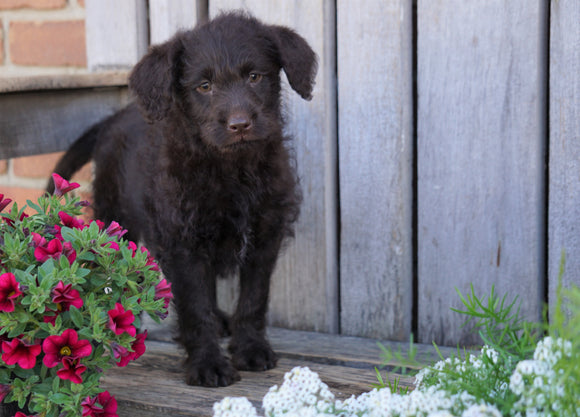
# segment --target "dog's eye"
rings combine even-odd
[[[196,89],[199,92],[203,94],[205,93],[209,93],[212,89],[212,87],[211,83],[206,81],[199,85]]]
[[[250,73],[249,78],[250,83],[257,83],[262,79],[262,75],[257,73]]]

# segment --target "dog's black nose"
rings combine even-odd
[[[246,114],[240,113],[236,113],[229,117],[228,122],[228,130],[233,133],[243,133],[249,131],[252,127],[252,123],[250,119]]]

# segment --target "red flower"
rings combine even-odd
[[[155,300],[164,299],[165,303],[165,309],[169,306],[170,301],[173,297],[171,289],[171,284],[164,277],[155,287],[155,297],[154,295]]]
[[[22,412],[18,411],[14,416],[15,417],[35,417],[33,416],[29,416],[27,415]]]
[[[72,248],[72,244],[69,242],[64,242],[64,245],[57,237],[49,242],[46,246],[38,246],[35,250],[34,254],[36,259],[40,262],[44,262],[50,258],[59,259],[61,255],[65,255],[71,265],[76,259],[76,251]]]
[[[72,284],[65,285],[63,281],[59,281],[55,288],[53,288],[52,293],[52,301],[57,304],[58,311],[68,311],[71,305],[77,308],[83,307],[83,301],[78,291],[72,288]]]
[[[146,351],[145,340],[147,336],[147,331],[143,332],[145,333],[141,333],[136,336],[136,340],[133,342],[131,347],[132,351],[130,351],[123,347],[119,345],[113,346],[115,359],[120,359],[120,361],[116,363],[118,367],[124,367],[128,365],[128,363],[137,359],[143,355]]]
[[[42,350],[44,351],[45,355],[43,362],[48,368],[52,368],[56,366],[66,358],[77,359],[89,356],[92,352],[92,346],[88,340],[78,340],[78,335],[76,331],[72,329],[67,329],[59,336],[56,335],[47,337],[42,344]]]
[[[0,194],[0,212],[9,205],[12,201],[11,199],[6,198],[5,200],[4,195],[5,194]]]
[[[146,265],[151,267],[150,269],[154,271],[159,271],[159,267],[155,260],[154,259],[149,253],[147,249],[143,246],[141,246],[140,251],[147,254],[147,260]],[[128,243],[128,247],[132,250],[132,257],[135,257],[136,252],[138,248],[136,244],[131,241]]]
[[[118,417],[116,412],[118,407],[116,399],[110,395],[109,391],[105,391],[92,398],[88,397],[81,403],[82,409],[82,417]]]
[[[15,221],[13,219],[9,218],[4,218],[5,221],[7,225],[11,226],[9,227],[14,227],[14,225]],[[23,212],[22,212],[19,217],[19,221],[21,221],[25,218],[29,217],[29,215]]]
[[[83,382],[81,375],[87,368],[87,367],[81,364],[79,359],[73,359],[69,357],[66,357],[62,359],[63,368],[57,371],[57,375],[64,380],[69,380],[74,383],[78,384]]]
[[[116,308],[108,311],[109,318],[109,327],[115,334],[119,335],[126,331],[130,336],[135,337],[136,333],[136,328],[132,324],[135,318],[132,311],[125,311],[124,307],[120,303],[116,303],[115,307]]]
[[[0,275],[0,311],[9,312],[7,313],[13,312],[15,307],[14,300],[22,294],[19,288],[19,284],[16,280],[14,274],[8,272]]]
[[[32,242],[32,246],[36,248],[37,247],[42,246],[46,246],[46,239],[38,233],[32,232],[31,234],[33,239]]]
[[[70,228],[81,229],[84,227],[84,222],[81,220],[72,216],[67,213],[61,210],[58,214],[59,218],[60,218],[63,225]]]
[[[120,249],[120,248],[117,242],[113,241],[111,241],[106,243],[102,246],[114,249],[115,251],[119,251]]]
[[[81,186],[77,183],[71,183],[63,178],[59,175],[53,172],[52,176],[55,186],[54,195],[58,196],[62,196],[68,192]]]
[[[127,230],[122,228],[116,221],[114,221],[107,227],[106,232],[109,236],[114,237],[114,236],[121,237],[128,232],[127,231]]]
[[[25,343],[19,339],[14,339],[10,342],[4,341],[2,344],[2,359],[6,365],[12,365],[17,364],[24,369],[32,369],[36,364],[36,359],[41,351],[41,345],[30,345]]]

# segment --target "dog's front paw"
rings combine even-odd
[[[232,362],[234,367],[239,370],[256,371],[263,371],[274,368],[277,362],[277,356],[266,340],[258,341],[253,341],[246,341],[242,343],[234,343],[230,344],[229,350],[232,355]]]
[[[241,379],[238,372],[226,358],[220,355],[215,357],[191,360],[191,357],[186,363],[186,383],[189,385],[195,385],[209,387],[224,387],[232,384]]]

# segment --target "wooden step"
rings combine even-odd
[[[338,400],[370,391],[377,382],[374,368],[382,365],[380,349],[375,340],[273,328],[268,328],[268,337],[279,358],[277,368],[264,372],[241,372],[242,380],[228,387],[218,388],[193,387],[185,384],[182,363],[185,352],[171,340],[169,332],[151,332],[150,338],[156,339],[147,341],[147,351],[142,357],[125,368],[110,369],[103,379],[103,386],[118,400],[120,417],[196,416],[213,416],[212,405],[226,397],[247,397],[261,413],[261,400],[271,386],[282,384],[284,374],[297,366],[306,366],[318,373],[323,382],[327,384]],[[432,346],[418,345],[417,358],[427,365],[437,360],[436,351]],[[409,343],[381,342],[387,347],[404,352],[408,349]],[[413,378],[390,373],[389,378],[401,377],[400,386],[412,386]],[[386,370],[397,366],[396,361],[387,365],[382,372],[383,378]],[[453,349],[443,348],[442,353],[449,356]]]

